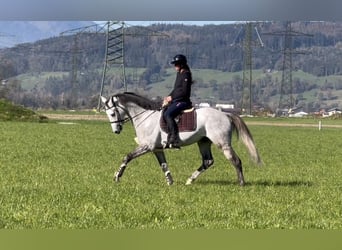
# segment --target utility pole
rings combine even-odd
[[[76,36],[74,36],[74,41],[72,51],[72,55],[73,55],[72,59],[72,63],[71,82],[71,96],[69,96],[67,100],[69,108],[73,107],[77,107],[78,99],[78,95],[79,83],[77,75],[78,75],[79,55],[80,51],[79,50],[79,38],[76,34]]]

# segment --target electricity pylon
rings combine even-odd
[[[106,33],[106,39],[105,56],[102,75],[102,79],[100,89],[100,93],[98,103],[98,111],[101,106],[101,95],[103,95],[105,85],[108,80],[108,71],[113,67],[121,67],[121,73],[120,78],[125,91],[127,91],[127,86],[126,81],[124,48],[125,41],[125,37],[128,36],[138,37],[143,36],[162,36],[169,37],[165,34],[160,32],[153,31],[147,28],[142,27],[130,26],[130,32],[126,32],[127,25],[122,21],[108,21],[101,25],[98,24],[62,32],[61,35],[65,35],[72,34],[76,36],[82,33]],[[74,67],[72,76],[77,76],[76,69],[78,68]],[[75,38],[74,46],[77,46],[77,38]],[[73,82],[77,83],[77,79],[74,77]],[[73,57],[77,57],[77,53],[73,53]],[[77,62],[77,59],[73,59],[73,61]],[[72,51],[77,51],[77,48]]]
[[[289,110],[295,107],[295,101],[293,95],[292,67],[292,54],[302,54],[306,53],[293,50],[293,36],[314,36],[312,35],[299,32],[293,30],[290,21],[286,21],[285,26],[285,30],[281,31],[268,33],[264,33],[264,35],[277,35],[284,36],[283,60],[282,63],[282,77],[280,89],[280,94],[278,107],[275,114],[279,116],[284,115],[285,110]]]
[[[78,91],[80,87],[78,79],[79,57],[79,55],[81,52],[79,45],[79,41],[81,34],[93,34],[102,33],[106,32],[104,27],[97,24],[92,25],[73,29],[65,31],[60,33],[61,36],[73,36],[73,43],[71,48],[72,56],[72,62],[71,77],[70,81],[71,87],[71,95],[69,99],[68,97],[70,103],[66,104],[71,107],[77,105],[78,97]]]
[[[108,21],[106,24],[107,29],[106,36],[106,47],[104,64],[99,98],[98,109],[100,108],[101,102],[100,98],[103,94],[104,86],[106,81],[107,73],[111,66],[115,65],[121,67],[121,76],[120,78],[123,84],[125,91],[127,91],[126,78],[125,70],[124,53],[124,22],[114,21]]]
[[[153,31],[147,28],[141,27],[137,27],[131,26],[129,32],[126,31],[128,26],[124,22],[112,21],[108,21],[106,24],[107,28],[105,61],[102,78],[100,93],[98,104],[98,110],[100,110],[101,104],[101,99],[107,79],[107,75],[109,68],[113,65],[118,65],[121,69],[121,80],[125,91],[127,91],[126,75],[125,70],[125,58],[124,53],[125,37],[128,36],[136,37],[147,36],[147,37],[154,36],[160,36],[169,37],[165,33]]]
[[[73,52],[72,69],[72,77],[71,81],[72,87],[72,93],[73,99],[77,99],[77,91],[73,91],[78,88],[77,72],[78,68],[78,55],[79,51],[78,44],[79,35],[85,33],[105,33],[106,37],[105,56],[101,83],[100,96],[103,94],[104,85],[107,78],[107,73],[111,66],[115,65],[121,67],[122,71],[121,78],[126,91],[127,90],[126,83],[125,71],[124,62],[124,22],[116,21],[109,21],[104,24],[100,25],[96,24],[67,31],[61,33],[61,35],[67,35],[71,34],[74,35],[74,43],[72,51]],[[98,109],[100,106],[100,98],[99,99]]]
[[[243,87],[241,99],[241,114],[245,114],[252,115],[252,69],[253,71],[252,62],[253,46],[258,46],[263,47],[264,45],[262,41],[256,26],[254,26],[254,29],[257,36],[257,40],[253,39],[253,23],[251,22],[245,22],[247,23],[243,26],[244,30],[244,36],[242,44],[243,44]],[[237,36],[232,46],[238,38],[238,37]],[[238,36],[240,35],[241,31],[240,29]]]

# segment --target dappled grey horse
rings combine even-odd
[[[164,145],[167,138],[167,133],[162,130],[160,125],[160,121],[162,113],[160,101],[153,101],[149,99],[133,93],[125,92],[108,97],[110,98],[101,97],[107,115],[114,133],[119,134],[121,131],[125,122],[131,121],[134,127],[136,134],[136,141],[138,145],[134,150],[125,156],[121,165],[114,176],[114,181],[119,181],[123,174],[128,163],[133,159],[152,151],[157,159],[169,185],[173,184],[173,179],[167,164],[164,152]],[[245,183],[241,161],[233,149],[231,143],[232,132],[235,128],[240,139],[247,148],[251,158],[258,164],[261,162],[258,152],[253,141],[252,135],[244,122],[239,116],[231,113],[227,114],[213,108],[198,108],[196,118],[197,125],[195,131],[185,132],[180,132],[181,146],[186,146],[194,143],[198,144],[199,150],[202,156],[202,164],[188,179],[186,183],[188,185],[197,179],[197,177],[210,167],[214,162],[213,156],[211,150],[212,143],[222,150],[225,157],[232,163],[236,170],[239,184],[244,185]]]

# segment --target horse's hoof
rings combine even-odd
[[[193,181],[194,180],[190,178],[188,179],[187,180],[185,184],[186,185],[191,185]]]
[[[120,176],[119,178],[119,174],[117,171],[114,176],[114,180],[115,182],[119,182]]]
[[[170,172],[167,172],[165,176],[167,181],[167,183],[170,187],[173,183],[173,179]]]

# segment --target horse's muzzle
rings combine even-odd
[[[120,134],[121,130],[122,130],[122,126],[121,125],[117,125],[117,126],[114,132],[116,134]]]

